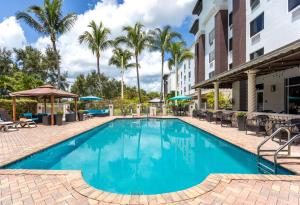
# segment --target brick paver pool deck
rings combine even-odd
[[[165,194],[155,195],[120,195],[101,191],[90,187],[83,179],[80,171],[25,170],[0,170],[0,204],[109,204],[300,204],[300,176],[264,175],[243,175],[217,174],[208,176],[207,179],[200,184],[183,191]],[[4,165],[11,162],[34,153],[65,140],[75,135],[112,120],[116,117],[106,117],[104,118],[97,118],[55,127],[39,126],[36,128],[23,128],[18,131],[5,133],[0,132],[0,165]],[[218,125],[195,119],[188,117],[183,117],[182,120],[211,133],[227,141],[251,152],[256,154],[256,147],[264,138],[253,135],[247,135],[243,132],[239,132],[236,128],[222,128]],[[283,163],[284,166],[296,172],[300,173],[300,160],[296,161],[294,159],[294,163]],[[296,154],[300,153],[300,146],[292,146],[292,153]],[[278,145],[276,143],[268,143],[269,149]]]

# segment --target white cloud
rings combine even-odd
[[[103,0],[102,2],[98,2],[93,9],[87,11],[83,14],[79,15],[77,20],[72,30],[60,37],[58,41],[58,47],[62,56],[62,67],[63,71],[68,71],[70,78],[73,78],[80,73],[86,73],[96,68],[96,59],[88,48],[84,45],[80,45],[78,41],[78,36],[86,30],[88,25],[91,20],[98,22],[102,21],[104,25],[110,29],[112,34],[112,39],[121,34],[124,25],[132,25],[138,21],[145,25],[145,29],[167,25],[176,26],[180,26],[191,12],[194,1],[192,0],[125,0],[123,4],[118,5],[116,0]],[[158,91],[160,87],[160,78],[161,66],[160,53],[145,51],[140,58],[141,70],[140,68],[141,88],[151,91],[153,90]],[[100,61],[101,71],[110,77],[120,79],[120,74],[118,70],[108,66],[108,61],[111,55],[111,49],[103,52]],[[131,69],[126,72],[125,81],[127,85],[136,86],[136,69]],[[40,49],[44,48],[49,44],[49,40],[43,37],[36,42],[34,46]],[[168,69],[166,64],[165,70]]]
[[[24,33],[24,32],[19,23],[17,22],[15,17],[13,16],[8,18],[7,18],[0,22],[0,47],[5,47],[8,49],[18,48],[22,48],[26,43],[26,39]]]

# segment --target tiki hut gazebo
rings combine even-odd
[[[13,113],[13,120],[16,121],[16,98],[19,97],[36,97],[36,98],[40,97],[44,98],[45,111],[46,109],[46,99],[50,97],[51,107],[51,125],[54,125],[54,99],[57,98],[73,98],[75,102],[75,107],[76,119],[77,117],[77,107],[78,95],[61,90],[55,88],[54,86],[50,85],[45,85],[34,89],[15,92],[8,94],[12,97]]]

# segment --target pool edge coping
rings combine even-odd
[[[4,170],[0,170],[0,175],[64,175],[66,176],[71,187],[74,191],[90,200],[94,200],[100,203],[102,202],[104,203],[136,205],[141,204],[151,204],[152,201],[155,204],[171,204],[196,200],[197,198],[214,190],[220,183],[224,183],[229,184],[233,180],[246,180],[269,181],[300,181],[300,175],[268,175],[246,174],[211,174],[206,177],[204,181],[194,186],[184,190],[173,192],[161,194],[147,195],[134,195],[118,194],[104,191],[95,188],[86,183],[87,182],[83,179],[82,172],[78,170],[22,170],[6,169]]]

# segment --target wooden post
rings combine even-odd
[[[51,101],[51,124],[53,127],[54,123],[54,95],[53,95],[50,97]]]
[[[44,113],[47,113],[47,106],[46,101],[46,97],[44,97]]]
[[[12,98],[13,112],[13,121],[16,122],[16,97],[14,97]]]
[[[75,109],[75,113],[76,117],[75,118],[77,122],[78,114],[78,109],[77,100],[78,100],[76,96],[74,99],[75,103],[74,101]]]

